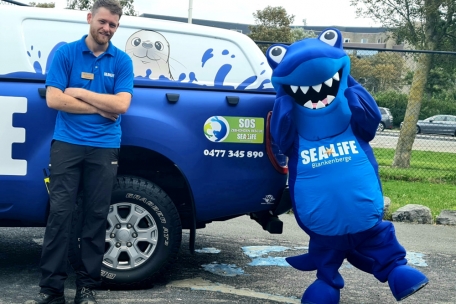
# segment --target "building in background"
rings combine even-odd
[[[376,27],[354,27],[332,26],[341,31],[344,38],[344,46],[352,48],[395,49],[396,50],[400,50],[404,48],[404,44],[397,44],[393,39],[389,38],[389,33],[386,28]],[[227,29],[248,35],[250,33],[249,24],[245,24],[198,19],[192,19],[192,23],[200,25]],[[188,18],[150,14],[145,13],[140,15],[140,17],[159,19],[180,22],[188,23]],[[329,26],[306,26],[290,26],[293,28],[302,28],[307,31],[313,31],[318,34]],[[27,6],[29,5],[13,0],[0,0],[0,4],[13,5]],[[55,7],[59,9],[64,7]]]
[[[344,46],[348,47],[359,48],[391,49],[403,49],[404,46],[401,44],[397,44],[393,39],[389,37],[390,33],[387,28],[377,27],[355,27],[333,26],[339,30],[342,34],[344,38]],[[313,31],[317,34],[329,27],[323,26],[292,26],[292,28],[300,27],[308,31]]]
[[[344,46],[348,47],[359,48],[390,49],[404,49],[402,44],[397,45],[393,39],[387,37],[390,35],[386,28],[376,27],[353,27],[333,26],[342,32],[344,39]],[[249,24],[233,23],[199,19],[192,19],[192,24],[222,28],[236,31],[247,35],[250,33]],[[188,19],[183,17],[178,17],[150,14],[145,13],[140,15],[142,17],[160,19],[181,22],[188,22]],[[302,28],[307,31],[313,31],[317,34],[330,26],[290,26],[293,28]]]

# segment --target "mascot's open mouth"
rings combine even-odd
[[[319,109],[324,108],[330,105],[335,98],[337,94],[339,89],[340,81],[342,70],[339,70],[336,74],[327,80],[320,84],[311,86],[304,86],[282,85],[286,93],[294,98],[296,103],[307,108],[315,110]]]

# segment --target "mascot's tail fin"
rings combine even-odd
[[[294,268],[303,271],[312,271],[317,270],[317,268],[313,261],[308,253],[305,254],[286,258],[286,261]]]
[[[348,252],[346,257],[348,262],[357,268],[365,272],[372,274],[373,270],[374,260],[361,254],[357,250],[352,250]],[[312,271],[317,270],[317,267],[313,261],[309,253],[300,255],[286,258],[286,261],[294,268],[303,271]]]

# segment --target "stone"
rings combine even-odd
[[[430,208],[421,205],[413,204],[409,204],[402,207],[392,214],[392,220],[398,222],[414,223],[423,224],[432,224],[432,216]]]
[[[436,222],[436,224],[445,225],[456,225],[456,210],[442,210],[438,217],[437,215]]]
[[[384,211],[383,209],[384,218],[386,216],[390,207],[391,203],[391,199],[388,197],[385,196],[383,197],[384,201]]]

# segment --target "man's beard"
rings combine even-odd
[[[100,45],[104,45],[109,42],[112,36],[113,35],[108,36],[100,34],[98,30],[94,29],[91,30],[91,35],[95,42]],[[100,39],[100,36],[104,36],[102,37],[106,39]]]

